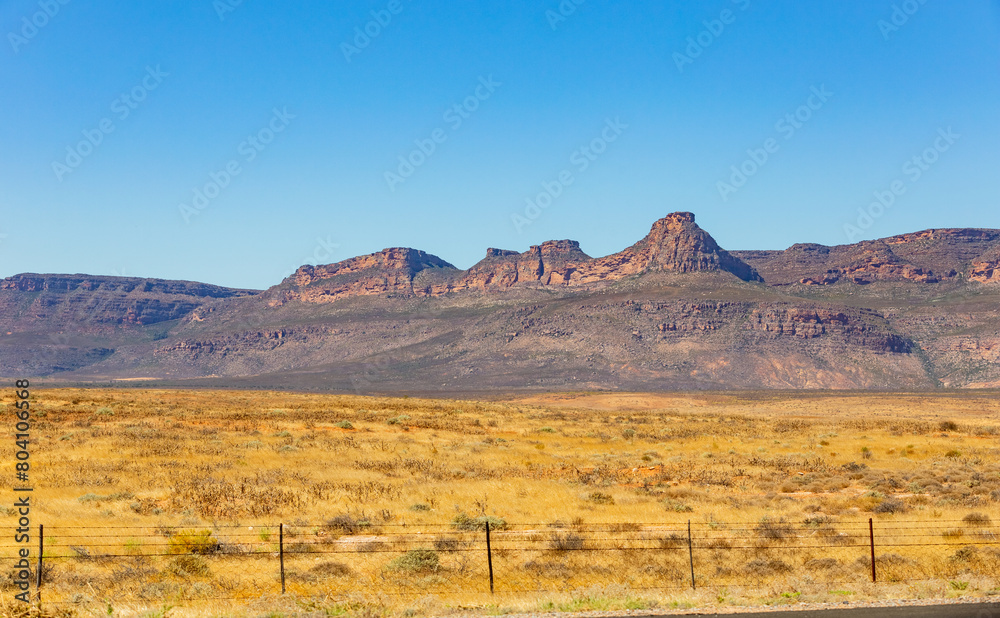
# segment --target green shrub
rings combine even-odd
[[[401,571],[416,572],[437,571],[440,565],[439,557],[436,551],[429,549],[422,548],[410,550],[389,562],[387,568],[391,570]]]
[[[388,419],[387,423],[391,425],[398,425],[403,423],[406,421],[410,420],[410,416],[404,414]]]
[[[502,518],[491,516],[480,516],[474,518],[462,513],[454,518],[451,526],[457,530],[466,531],[485,531],[488,521],[491,531],[501,530],[505,530],[509,527],[506,521]]]
[[[171,536],[168,542],[169,550],[170,554],[210,554],[218,551],[220,544],[218,540],[213,535],[212,531],[207,529],[198,531],[194,530],[187,530],[181,531]]]
[[[335,424],[336,427],[343,429],[349,430],[354,428],[354,427],[351,422],[344,420],[346,421],[341,421]]]

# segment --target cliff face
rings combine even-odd
[[[830,285],[843,281],[862,285],[878,281],[932,283],[964,276],[971,277],[975,259],[1000,243],[1000,230],[972,229],[932,229],[883,239],[831,247],[815,244],[797,244],[784,251],[736,251],[732,253],[755,267],[769,285]]]
[[[620,252],[592,259],[572,240],[546,241],[523,252],[490,248],[482,260],[465,271],[418,249],[394,248],[328,265],[303,266],[283,282],[261,293],[187,282],[80,275],[20,275],[0,281],[0,375],[59,376],[75,380],[150,377],[186,383],[334,390],[432,392],[514,390],[738,388],[1000,388],[1000,235],[1000,229],[936,229],[840,246],[798,244],[781,251],[726,251],[684,211],[656,220],[647,236]]]
[[[968,274],[969,280],[984,283],[1000,283],[1000,246],[995,246],[972,261]]]
[[[75,275],[22,274],[0,280],[0,308],[7,321],[16,321],[23,328],[31,324],[50,325],[54,322],[61,322],[67,329],[73,329],[75,325],[104,324],[149,325],[181,318],[206,302],[211,300],[252,295],[257,291],[232,289],[202,283],[126,277]]]
[[[583,252],[575,240],[547,241],[523,253],[491,248],[484,259],[466,271],[461,271],[438,257],[411,249],[393,248],[326,266],[303,266],[284,283],[274,302],[279,305],[292,300],[314,303],[333,302],[346,297],[389,294],[433,297],[470,290],[497,292],[517,287],[593,287],[645,273],[660,271],[681,273],[710,272],[729,273],[744,281],[762,281],[752,267],[722,249],[710,235],[695,224],[693,213],[680,212],[671,214],[655,223],[647,236],[636,244],[616,254],[594,259]]]

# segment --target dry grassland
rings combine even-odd
[[[469,609],[492,614],[512,611],[751,605],[886,598],[981,596],[997,592],[1000,562],[996,523],[1000,516],[1000,403],[985,395],[688,394],[668,395],[593,394],[551,395],[493,402],[215,391],[37,389],[32,392],[32,524],[46,525],[44,598],[49,612],[82,615],[292,615],[297,613],[417,616]],[[497,594],[489,595],[483,522],[491,520]],[[875,523],[879,582],[871,585],[867,519]],[[283,522],[287,596],[279,596],[278,524]],[[5,570],[0,611],[15,613],[13,580]],[[12,556],[16,510],[4,506],[0,514],[10,532],[3,556]],[[691,520],[697,590],[691,590],[686,525]],[[1,449],[2,461],[13,462],[13,414]],[[11,496],[13,473],[0,476],[5,495]],[[3,405],[13,410],[12,393],[5,393]]]

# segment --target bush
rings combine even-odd
[[[415,572],[437,571],[440,565],[439,557],[436,551],[429,549],[415,549],[408,551],[403,555],[392,560],[386,567],[391,570]]]
[[[588,501],[592,502],[596,504],[609,505],[615,505],[614,497],[609,494],[595,491],[588,495]]]
[[[971,526],[976,526],[980,527],[989,526],[991,522],[990,518],[987,514],[975,513],[970,513],[963,517],[962,521]]]
[[[353,429],[354,427],[351,422],[344,420],[346,421],[341,421],[335,424],[336,427],[347,430]]]
[[[196,576],[205,576],[209,575],[209,569],[205,560],[199,556],[193,555],[182,555],[175,558],[170,562],[165,570],[171,574],[183,577]]]
[[[317,575],[332,576],[345,576],[350,574],[351,570],[348,565],[337,562],[330,561],[317,564],[309,569],[309,572]]]
[[[207,529],[198,531],[191,530],[181,531],[171,536],[168,542],[169,550],[170,554],[199,554],[204,555],[214,553],[218,551],[220,547],[220,542],[213,535],[212,531]]]
[[[458,539],[451,537],[439,537],[434,540],[434,548],[438,551],[453,551],[458,550],[461,544]]]
[[[410,506],[409,509],[412,511],[430,511],[431,509],[429,505],[422,503],[417,503]]]
[[[668,510],[680,513],[683,512],[693,512],[694,508],[682,502],[668,498],[664,500],[664,504],[667,509]]]
[[[764,538],[774,540],[783,540],[794,535],[794,530],[788,525],[784,519],[774,520],[768,517],[763,517],[755,528],[757,534]]]
[[[410,420],[410,416],[404,414],[394,417],[387,420],[387,423],[391,425],[398,425],[403,423],[406,421]]]
[[[877,513],[901,513],[907,510],[905,503],[898,499],[894,498],[886,498],[872,509],[872,512]]]
[[[782,573],[787,573],[792,571],[792,567],[783,561],[775,559],[756,558],[748,562],[745,567],[746,572],[758,576],[767,576]]]
[[[341,514],[327,521],[325,525],[343,534],[351,535],[356,534],[371,527],[371,522],[367,519],[356,519],[348,514]]]
[[[550,549],[557,551],[567,551],[584,549],[584,538],[574,533],[568,533],[564,534],[554,533],[550,536],[549,545]]]
[[[939,424],[939,429],[942,431],[958,431],[958,425],[953,421],[941,421]]]
[[[461,513],[452,520],[452,527],[457,530],[466,531],[485,531],[488,521],[491,531],[501,530],[505,530],[509,527],[506,521],[502,518],[491,516],[481,516],[473,518],[463,513]]]
[[[945,457],[950,458],[957,458],[961,457],[961,452],[955,449],[951,449],[945,453]]]

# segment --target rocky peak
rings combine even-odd
[[[519,255],[519,252],[511,250],[507,250],[495,248],[488,248],[486,254],[486,258],[500,258],[514,256]]]
[[[580,248],[579,241],[568,240],[553,240],[547,241],[539,245],[531,246],[527,254],[537,254],[545,258],[589,260],[590,258]]]
[[[655,269],[680,272],[716,271],[720,270],[729,272],[746,281],[761,281],[760,276],[754,269],[740,259],[733,256],[719,246],[713,237],[696,224],[694,215],[689,212],[676,212],[656,221],[646,237],[625,251],[633,254],[631,261],[637,261],[642,264],[642,269]]]

